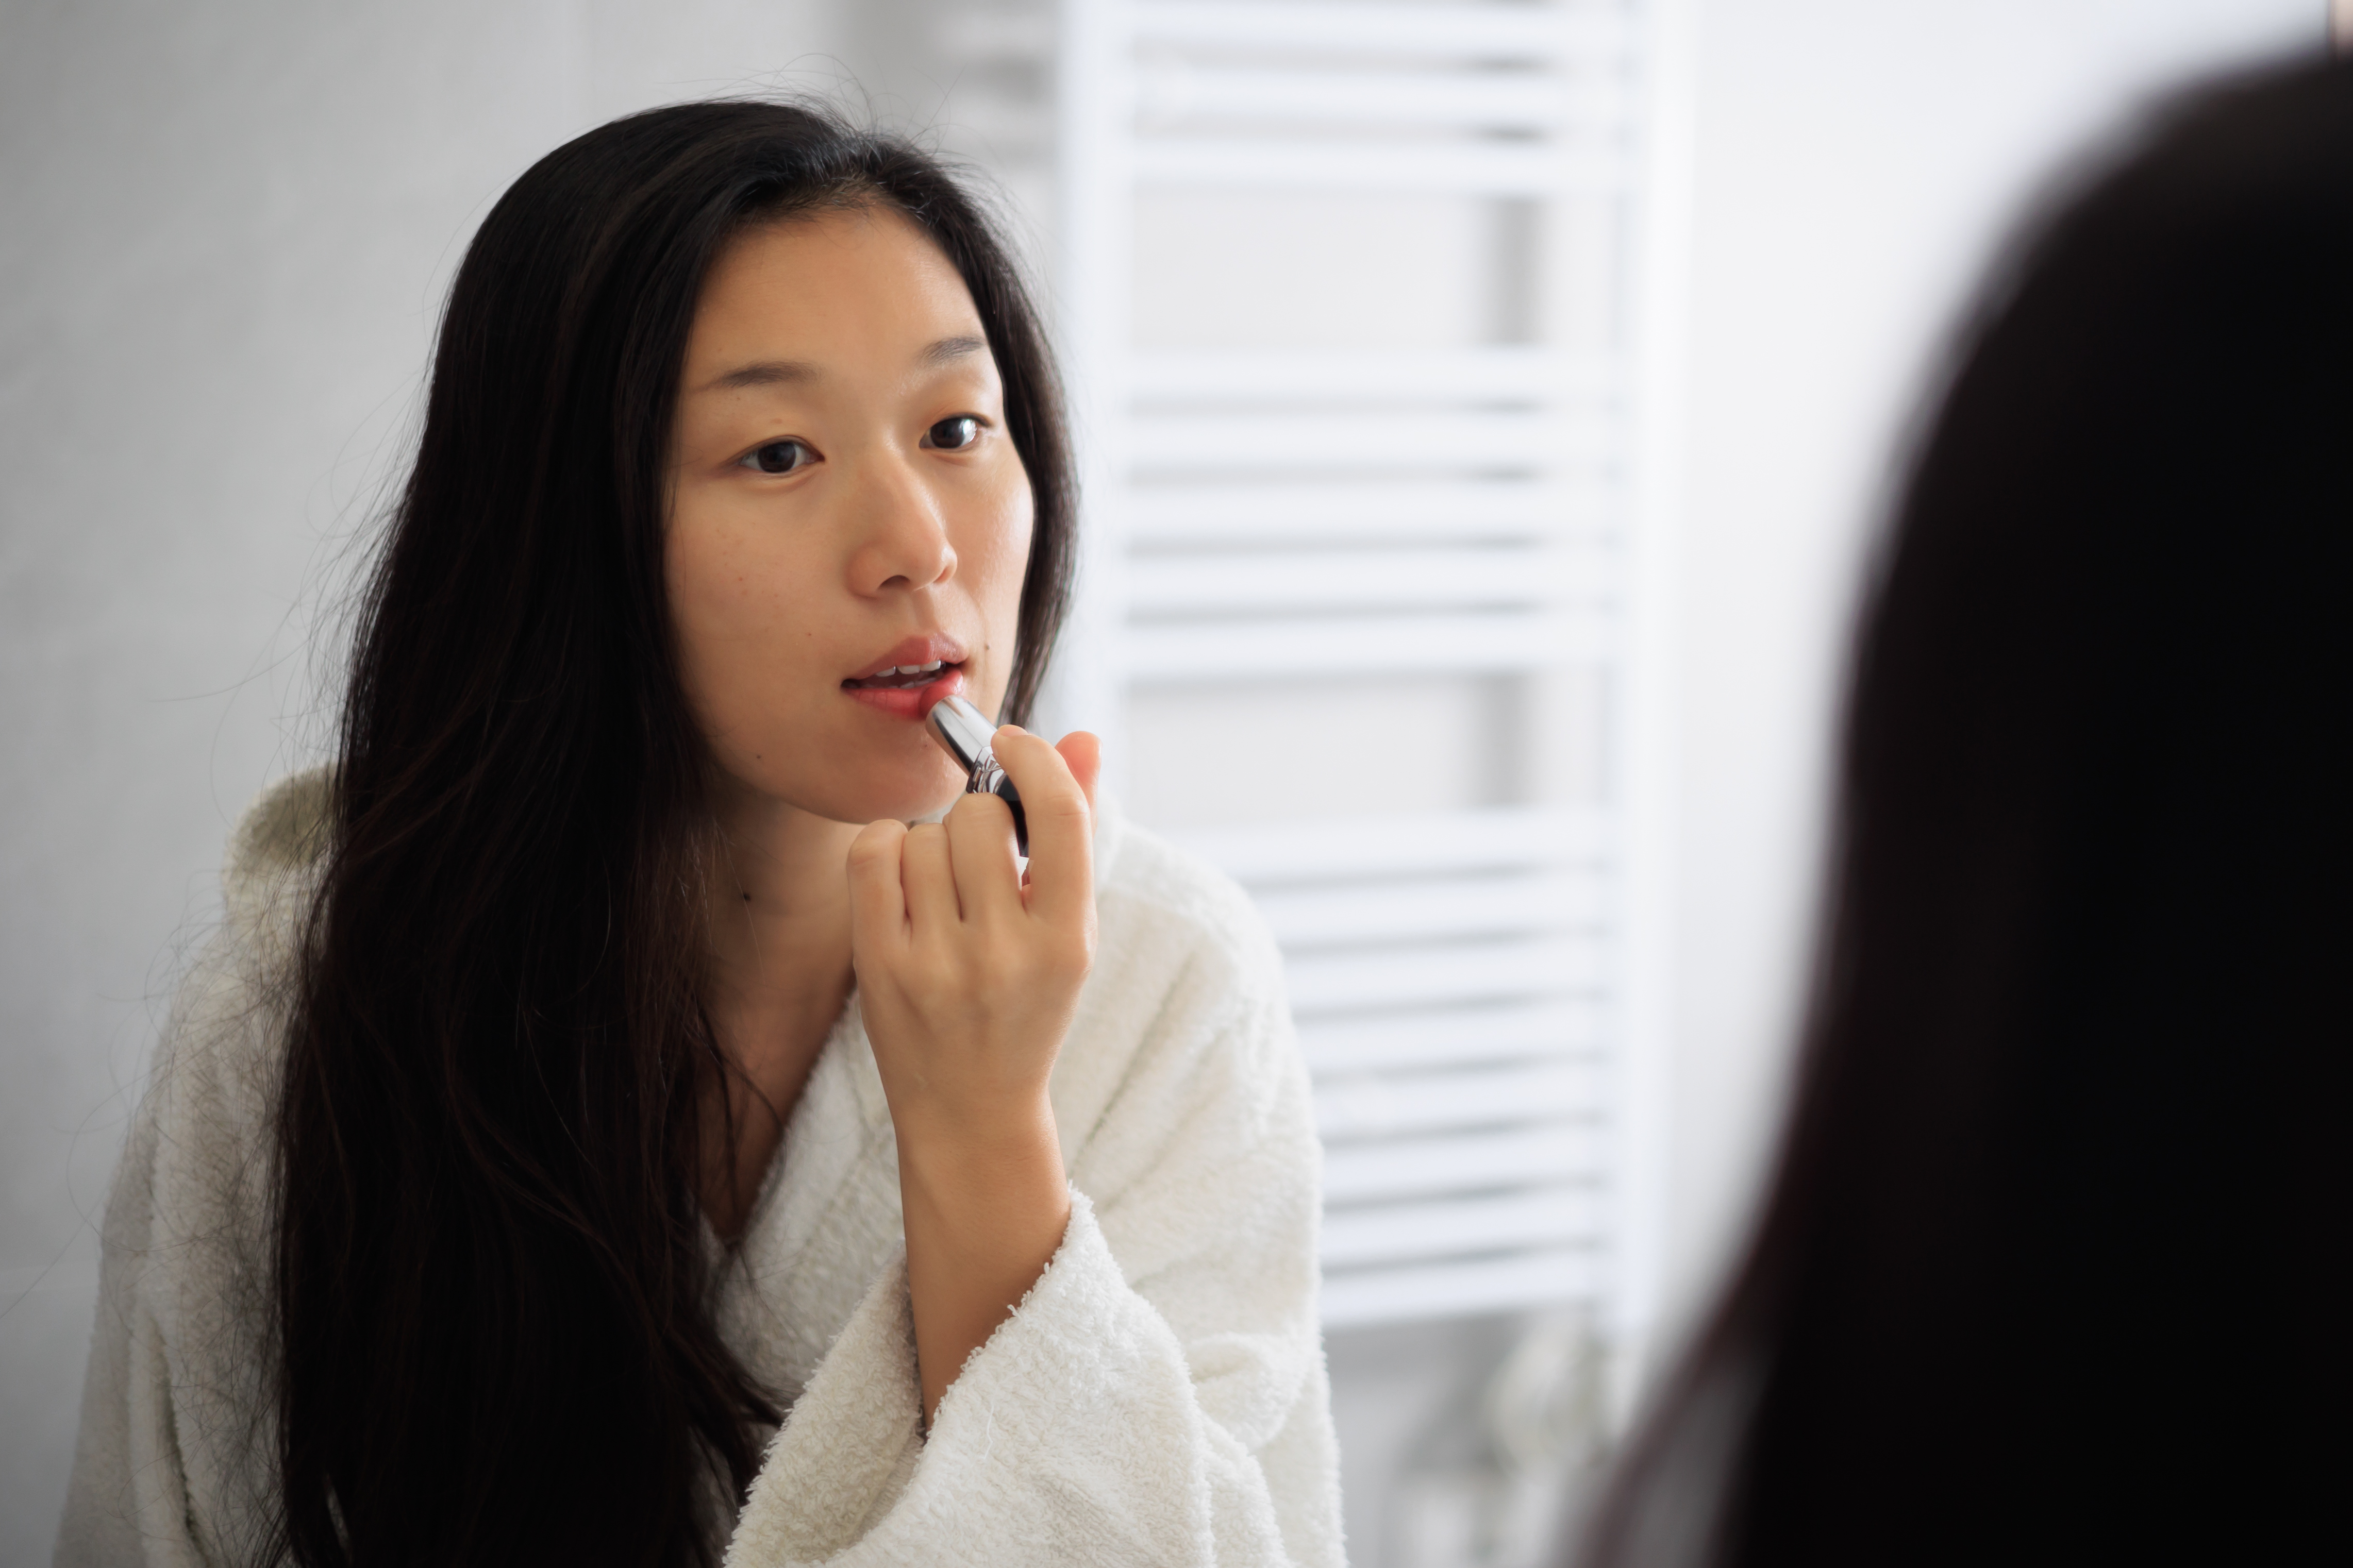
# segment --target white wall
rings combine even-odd
[[[2156,88],[2230,62],[2322,44],[2326,6],[2316,0],[1689,0],[1692,8],[1690,252],[1676,586],[1677,879],[1662,1273],[1668,1321],[1688,1309],[1746,1210],[1757,1160],[1771,1128],[1810,928],[1825,757],[1860,552],[1898,433],[1912,414],[1940,341],[1993,246],[2052,174]]]

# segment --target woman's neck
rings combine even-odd
[[[721,1050],[730,1064],[724,1120],[713,1085],[705,1162],[704,1206],[716,1231],[731,1239],[739,1235],[780,1141],[783,1128],[850,989],[851,979],[846,858],[859,826],[838,823],[723,784],[719,813],[723,857],[709,884],[712,950],[706,1004]],[[721,1134],[732,1121],[733,1147]]]

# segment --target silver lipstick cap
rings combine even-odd
[[[968,775],[978,770],[984,759],[994,763],[990,743],[997,727],[960,695],[943,698],[931,708],[927,721],[932,735]]]
[[[966,793],[993,793],[1007,802],[1012,813],[1018,852],[1027,856],[1026,816],[1018,792],[994,757],[991,741],[997,726],[960,696],[946,696],[933,705],[925,723],[931,735],[967,774]]]

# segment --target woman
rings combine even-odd
[[[2189,104],[2033,239],[1979,321],[1913,473],[1865,618],[1844,746],[1837,870],[1795,1110],[1757,1234],[1725,1297],[1630,1449],[1584,1560],[1615,1568],[1725,1564],[2309,1563],[2353,1561],[2345,1489],[2353,1279],[2353,1038],[2348,1028],[2353,681],[2353,68],[2337,65],[2236,85]]]
[[[452,286],[417,457],[364,605],[335,764],[266,795],[233,844],[226,927],[185,993],[111,1201],[100,1322],[60,1562],[305,1563],[1338,1563],[1336,1476],[1315,1313],[1316,1146],[1271,942],[1229,883],[1093,808],[1094,742],[998,731],[995,750],[1028,805],[1027,877],[1002,801],[968,795],[922,721],[948,694],[1018,719],[1035,695],[1066,598],[1074,504],[1051,363],[1014,268],[971,201],[922,153],[791,106],[723,101],[641,113],[579,138],[527,172],[488,216]]]

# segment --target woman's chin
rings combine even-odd
[[[960,787],[941,794],[907,799],[892,809],[876,813],[866,820],[881,820],[887,817],[912,824],[923,821],[935,821],[944,816],[963,793]]]
[[[817,809],[818,814],[839,822],[860,825],[891,818],[908,823],[938,817],[952,806],[962,792],[961,778],[931,776],[921,779],[896,778],[872,780],[867,787],[827,792],[828,798]]]
[[[766,815],[780,806],[829,821],[859,825],[887,819],[913,821],[945,811],[964,787],[964,773],[923,730],[913,725],[895,725],[879,737],[867,724],[840,724],[840,712],[793,710],[787,718],[755,726],[748,723],[722,729],[711,746],[717,764],[717,804],[723,815]]]

